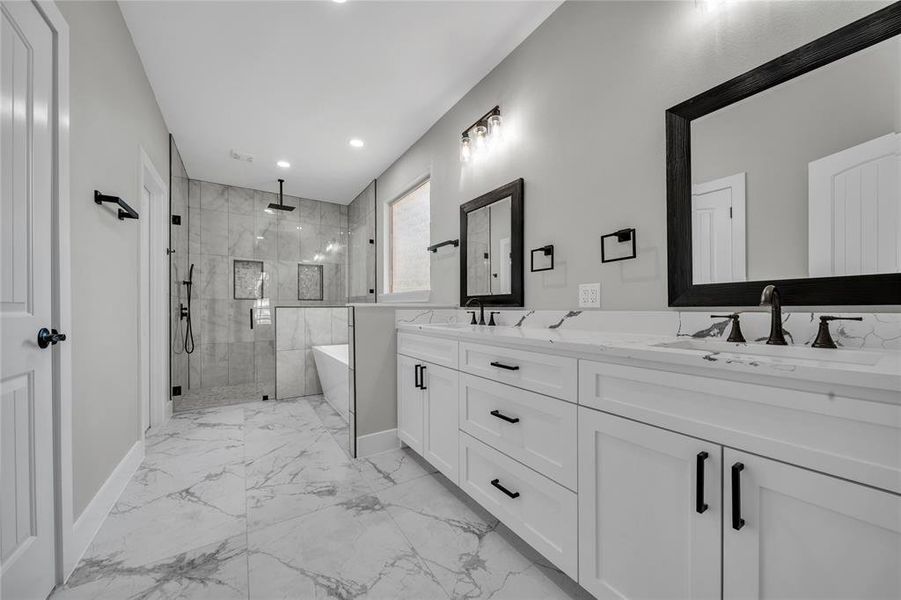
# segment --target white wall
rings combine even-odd
[[[702,9],[703,2],[635,2],[566,2],[558,10],[377,179],[380,202],[397,196],[424,173],[431,172],[431,237],[433,242],[459,237],[459,205],[521,176],[525,179],[525,251],[551,243],[556,244],[556,271],[525,275],[525,302],[529,308],[568,308],[576,304],[578,283],[601,281],[601,304],[604,309],[657,309],[666,307],[665,109],[884,6],[887,2],[725,2],[713,13]],[[501,105],[507,137],[504,146],[486,160],[462,164],[459,159],[460,131],[496,104]],[[431,256],[432,302],[458,302],[458,253],[445,249]],[[628,226],[637,227],[639,259],[601,266],[599,236]]]
[[[102,2],[58,2],[58,6],[70,28],[71,124],[70,149],[71,160],[72,328],[68,343],[72,343],[74,516],[77,517],[140,435],[140,414],[138,404],[138,310],[139,222],[118,220],[108,207],[94,205],[93,189],[122,197],[133,206],[137,206],[139,147],[143,147],[163,179],[168,180],[168,131],[117,3]]]

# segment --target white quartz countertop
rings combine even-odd
[[[732,344],[680,336],[616,333],[571,329],[527,328],[523,327],[422,324],[397,324],[399,332],[415,332],[481,343],[571,355],[596,360],[613,359],[619,363],[634,361],[694,370],[704,370],[709,375],[728,378],[738,375],[742,380],[768,384],[775,378],[788,382],[808,382],[822,388],[826,386],[833,393],[901,404],[901,353],[891,350],[839,350],[843,354],[830,355],[834,350],[794,346],[786,350],[786,356],[766,356],[742,353],[742,349],[759,344]],[[859,364],[834,360],[836,356],[854,357],[847,353],[859,353],[872,364]],[[661,345],[690,340],[702,349],[674,348]],[[735,346],[736,352],[726,351]]]

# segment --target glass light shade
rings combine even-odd
[[[472,152],[471,141],[468,136],[463,136],[461,140],[460,157],[462,162],[467,162],[471,157]]]
[[[497,114],[491,116],[487,119],[488,135],[492,141],[495,141],[501,139],[502,135],[501,131],[502,119],[501,115]]]
[[[479,152],[485,149],[487,144],[487,129],[484,125],[479,125],[474,129],[475,146],[475,150]]]

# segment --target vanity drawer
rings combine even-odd
[[[460,486],[474,499],[570,577],[577,580],[577,498],[576,494],[464,433],[460,434]]]
[[[397,340],[397,352],[410,357],[455,369],[458,368],[458,341],[409,333],[398,333]]]
[[[460,428],[467,433],[571,489],[577,490],[577,452],[576,447],[577,409],[576,405],[467,374],[461,374],[460,387]]]
[[[573,402],[577,400],[577,359],[465,342],[460,343],[460,370],[476,375],[536,392]]]
[[[819,393],[715,378],[582,360],[579,366],[579,404],[724,445],[901,494],[901,406],[838,396],[825,390]]]

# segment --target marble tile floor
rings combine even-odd
[[[147,437],[145,459],[68,582],[52,596],[55,600],[81,599],[323,599],[524,599],[588,598],[582,590],[413,453],[404,448],[356,461],[342,448],[340,418],[320,396],[287,401],[258,402],[175,414],[167,425]]]

